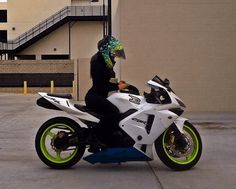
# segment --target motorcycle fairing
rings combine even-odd
[[[134,141],[138,144],[144,144],[151,145],[168,127],[178,116],[175,114],[167,110],[159,111],[151,111],[148,107],[140,110],[132,114],[124,119],[120,121],[119,125],[121,129],[123,129],[128,135],[132,137]],[[150,122],[149,120],[150,116],[154,117],[153,118]]]
[[[68,113],[69,114],[73,114],[74,116],[80,118],[78,119],[87,120],[93,122],[98,123],[100,120],[94,116],[86,112],[81,111],[74,106],[75,104],[69,99],[59,97],[51,96],[50,97],[47,93],[39,92],[41,93],[37,93],[41,96],[55,106],[64,111]]]
[[[121,120],[119,124],[120,128],[124,130],[135,142],[134,147],[138,149],[143,151],[148,157],[152,158],[153,156],[152,150],[152,146],[154,142],[174,121],[178,116],[172,112],[167,110],[153,111],[153,109],[148,106],[146,106],[122,120]],[[145,144],[145,150],[142,149]]]
[[[132,94],[122,93],[115,93],[108,97],[108,100],[113,104],[119,109],[120,113],[123,113],[131,109],[139,109],[144,105],[146,104],[145,98],[144,97]]]
[[[183,133],[183,128],[184,124],[188,119],[182,117],[178,117],[174,122],[176,126],[181,133]]]

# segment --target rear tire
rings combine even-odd
[[[202,143],[201,138],[198,132],[191,123],[187,122],[185,122],[183,128],[185,136],[187,136],[189,140],[189,151],[185,153],[187,154],[176,155],[176,150],[174,154],[172,149],[171,151],[171,146],[173,146],[169,137],[167,133],[171,132],[169,127],[155,142],[155,146],[156,152],[159,157],[164,164],[170,168],[176,170],[180,171],[183,170],[187,170],[195,166],[196,164],[199,160],[201,156],[202,150]]]
[[[59,150],[54,147],[53,147],[52,143],[53,139],[57,134],[60,131],[64,131],[73,133],[77,133],[81,128],[76,122],[71,119],[64,117],[55,117],[45,122],[39,129],[36,135],[35,141],[35,145],[36,151],[40,159],[48,166],[55,169],[64,169],[69,168],[74,165],[80,160],[83,155],[85,150],[85,145],[69,147],[67,149],[63,150]]]

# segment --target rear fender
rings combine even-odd
[[[36,103],[37,103],[38,106],[48,109],[56,110],[63,111],[61,109],[51,103],[47,100],[44,98],[42,97],[38,99]]]
[[[100,120],[92,115],[86,112],[81,111],[75,107],[73,102],[68,99],[64,98],[48,96],[47,93],[43,93],[39,92],[41,93],[37,93],[41,96],[47,101],[57,108],[60,110],[65,111],[65,112],[74,116],[80,119],[89,121],[93,122],[98,123]]]

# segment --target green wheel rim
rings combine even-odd
[[[182,164],[183,165],[188,164],[195,160],[196,157],[199,151],[199,142],[197,137],[195,133],[189,126],[185,125],[183,127],[184,131],[188,133],[190,135],[193,142],[193,151],[185,158],[187,159],[178,159],[174,157],[169,154],[166,147],[168,145],[165,142],[166,135],[168,130],[166,130],[164,134],[162,139],[162,143],[164,150],[166,154],[169,158],[172,161],[178,164]]]
[[[69,162],[76,154],[78,150],[78,147],[70,154],[66,157],[62,157],[61,154],[64,151],[55,151],[53,152],[57,154],[54,154],[50,153],[49,148],[52,146],[47,146],[46,143],[47,138],[51,138],[51,139],[57,134],[52,132],[52,129],[58,128],[70,130],[70,131],[75,132],[74,129],[69,126],[65,124],[60,123],[54,124],[47,128],[43,133],[40,139],[40,148],[42,152],[45,157],[46,158],[50,161],[54,163],[61,164]]]

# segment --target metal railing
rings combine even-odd
[[[24,33],[15,39],[14,40],[10,40],[6,43],[4,43],[0,42],[0,51],[3,50],[13,50],[19,47],[46,30],[59,22],[67,17],[89,16],[103,16],[103,6],[67,6],[40,23],[28,31]],[[107,7],[105,7],[105,15],[107,15]]]

